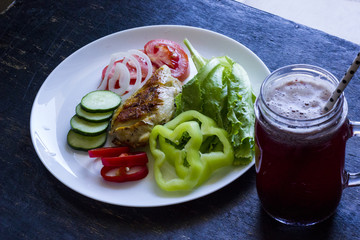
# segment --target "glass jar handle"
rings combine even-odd
[[[347,187],[360,186],[360,172],[358,173],[347,173],[348,177]],[[356,121],[350,121],[350,124],[352,128],[352,131],[353,135],[351,136],[360,136],[360,122]]]

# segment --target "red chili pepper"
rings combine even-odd
[[[148,162],[148,160],[146,152],[136,152],[132,153],[123,153],[119,155],[121,156],[115,157],[102,157],[101,159],[104,166],[123,167],[130,167],[144,165]]]
[[[120,167],[104,166],[101,170],[101,175],[105,180],[113,182],[121,182],[134,181],[139,180],[146,177],[148,173],[148,169],[146,165],[142,165],[140,166],[136,166],[128,168],[129,167]],[[118,168],[116,175],[112,176],[107,175],[108,171]]]
[[[98,157],[113,157],[118,156],[123,153],[127,153],[131,150],[130,149],[129,147],[103,147],[105,148],[101,148],[93,149],[88,151],[89,157],[93,158]]]

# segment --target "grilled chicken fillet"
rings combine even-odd
[[[110,133],[114,138],[113,142],[118,145],[127,145],[135,148],[138,147],[147,145],[151,130],[155,125],[167,123],[172,117],[175,111],[175,106],[174,102],[175,98],[181,91],[181,82],[177,79],[171,76],[170,68],[165,65],[156,71],[150,79],[146,82],[144,86],[137,91],[121,105],[119,107],[115,112],[112,119]]]

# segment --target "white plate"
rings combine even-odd
[[[153,176],[151,154],[149,154],[149,174],[144,180],[126,183],[113,183],[104,181],[99,173],[101,166],[99,160],[90,159],[85,152],[75,151],[68,147],[66,140],[66,136],[70,127],[69,120],[75,113],[74,109],[84,95],[89,92],[96,89],[100,81],[101,71],[108,64],[111,53],[142,48],[146,42],[152,39],[161,38],[173,40],[181,44],[190,56],[186,48],[182,43],[184,38],[188,38],[192,44],[203,56],[208,57],[228,55],[242,65],[247,71],[252,82],[255,93],[258,93],[263,80],[270,72],[265,65],[255,54],[238,42],[218,33],[193,27],[161,25],[131,29],[112,34],[95,41],[85,46],[74,53],[57,66],[42,85],[34,101],[30,121],[31,134],[34,147],[39,157],[47,169],[60,181],[75,191],[90,198],[116,205],[138,207],[150,207],[170,205],[188,201],[207,195],[229,184],[247,171],[255,163],[253,162],[245,167],[233,167],[225,168],[217,172],[202,186],[190,192],[182,193],[164,192],[158,188]],[[195,75],[196,69],[191,61],[191,76]]]

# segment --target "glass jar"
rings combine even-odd
[[[349,121],[347,117],[348,106],[343,93],[335,105],[330,111],[304,118],[299,115],[293,115],[286,111],[280,111],[270,104],[271,94],[281,94],[281,101],[274,102],[283,109],[300,109],[293,105],[306,103],[307,94],[312,93],[312,87],[320,88],[331,85],[332,90],[336,88],[338,81],[332,74],[321,68],[315,66],[298,64],[284,67],[275,71],[266,78],[261,87],[260,94],[255,104],[256,121],[255,126],[256,150],[256,181],[257,191],[264,210],[271,216],[281,222],[293,225],[311,225],[322,221],[331,216],[338,206],[344,187],[359,185],[358,174],[347,173],[344,168],[345,162],[345,152],[346,142],[351,136],[356,135],[360,123]],[[288,91],[276,85],[289,87],[295,81],[303,81],[305,78],[311,89],[304,91],[296,88]],[[306,114],[314,110],[313,106],[309,103],[302,109],[300,114]],[[293,96],[300,97],[294,101]]]

